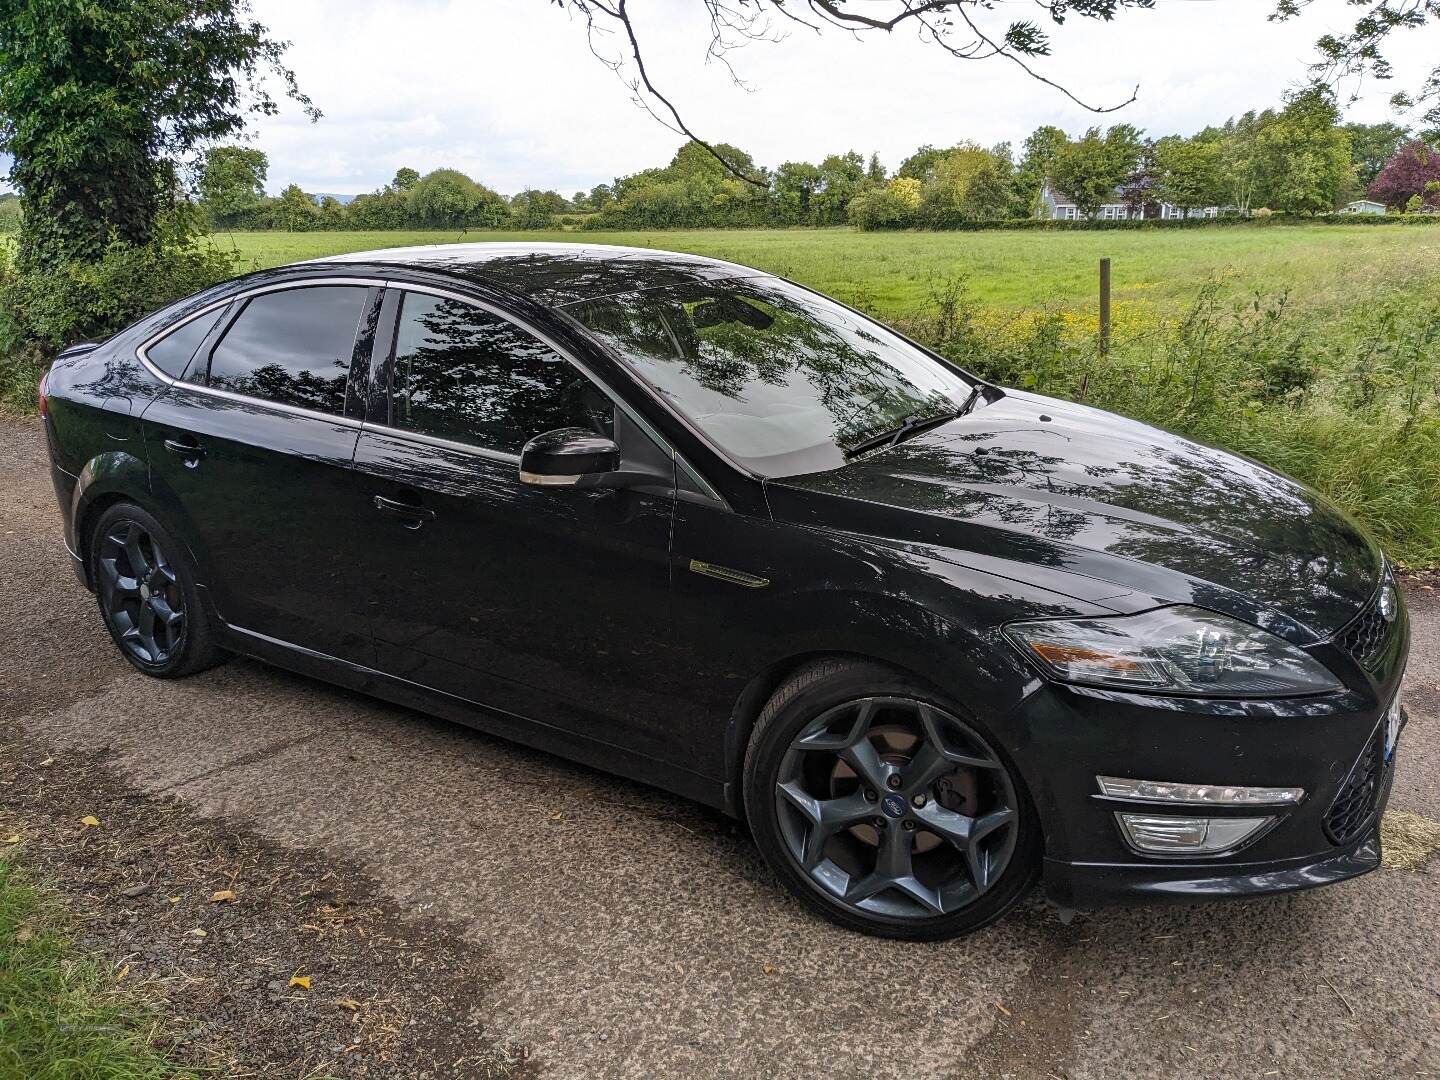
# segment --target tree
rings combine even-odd
[[[512,198],[510,204],[511,223],[517,228],[540,230],[553,228],[555,216],[566,211],[568,207],[563,197],[556,192],[527,189]]]
[[[896,176],[883,186],[870,189],[853,199],[847,209],[850,223],[863,230],[907,227],[916,224],[922,196],[922,183],[915,178]]]
[[[409,167],[401,167],[396,173],[390,185],[398,192],[408,192],[420,179],[420,175],[417,170]]]
[[[347,206],[347,216],[352,227],[370,230],[401,229],[407,224],[408,208],[405,196],[391,185],[379,191],[358,196]]]
[[[1242,216],[1248,216],[1258,194],[1265,190],[1267,178],[1264,159],[1259,143],[1259,134],[1274,118],[1273,111],[1268,110],[1258,115],[1252,110],[1239,117],[1228,120],[1221,129],[1208,128],[1196,137],[1216,139],[1219,143],[1224,195],[1220,202],[1235,208]]]
[[[850,201],[864,189],[868,183],[864,158],[857,151],[848,151],[842,154],[828,154],[819,165],[821,187],[813,200],[813,217],[816,224],[842,224],[846,221]]]
[[[601,183],[596,185],[591,189],[588,200],[591,209],[599,212],[615,201],[615,195],[610,185]]]
[[[1333,94],[1325,85],[1316,84],[1288,95],[1285,109],[1260,126],[1255,139],[1264,179],[1263,196],[1270,208],[1291,213],[1312,213],[1333,211],[1344,187],[1354,179],[1348,134],[1338,127],[1339,113]]]
[[[268,157],[263,151],[237,146],[223,146],[209,149],[205,153],[197,183],[201,206],[214,226],[222,228],[236,227],[249,222],[265,197],[264,186],[268,171]]]
[[[1349,100],[1354,101],[1359,93],[1358,86],[1366,76],[1383,82],[1393,77],[1393,66],[1384,54],[1384,47],[1393,33],[1408,30],[1427,29],[1433,24],[1440,24],[1440,0],[1350,0],[1351,5],[1365,9],[1348,33],[1324,35],[1315,43],[1321,58],[1310,68],[1314,78],[1332,88],[1339,82],[1352,79],[1357,87]],[[1423,122],[1440,128],[1440,63],[1426,75],[1417,89],[1392,95],[1392,104],[1400,111],[1423,108]],[[1298,16],[1314,0],[1278,0],[1271,20],[1282,21]]]
[[[433,171],[418,180],[407,192],[407,203],[412,221],[424,227],[437,228],[461,228],[478,223],[477,217],[494,217],[493,213],[481,214],[482,207],[493,209],[495,203],[499,203],[499,218],[486,224],[498,224],[508,218],[509,207],[500,196],[478,184],[468,176],[455,169],[441,168]]]
[[[1004,216],[1010,195],[1008,161],[1003,163],[996,154],[973,143],[963,143],[940,155],[929,170],[930,178],[924,183],[921,202],[925,217],[931,224],[946,225],[964,221],[995,220]]]
[[[271,39],[265,26],[248,18],[247,0],[46,0],[0,0],[0,149],[14,156],[9,179],[21,194],[24,213],[17,256],[22,267],[49,268],[71,259],[96,260],[112,241],[141,246],[156,238],[158,215],[173,204],[177,191],[175,162],[202,145],[236,135],[251,114],[273,114],[278,108],[262,76],[275,73],[287,94],[318,117],[281,61],[286,44]]]
[[[1073,200],[1080,215],[1092,219],[1104,204],[1117,201],[1116,190],[1134,170],[1140,154],[1140,133],[1129,125],[1114,125],[1102,136],[1098,128],[1090,128],[1081,139],[1068,143],[1056,156],[1052,168],[1052,178],[1056,186]]]
[[[1153,140],[1145,139],[1140,143],[1136,162],[1130,173],[1118,188],[1118,195],[1131,217],[1143,217],[1161,199],[1160,188],[1160,165],[1157,159],[1156,144]]]
[[[876,184],[884,183],[887,178],[885,167],[881,162],[877,152],[872,152],[866,171],[866,179],[870,182]]]
[[[1344,130],[1350,135],[1351,157],[1358,185],[1363,189],[1368,187],[1376,178],[1384,166],[1407,140],[1408,132],[1403,126],[1390,122],[1367,124],[1354,122],[1343,125]]]
[[[776,171],[773,183],[773,189],[785,220],[792,223],[809,223],[811,219],[811,198],[822,187],[822,177],[820,169],[812,164],[804,162],[785,162]]]
[[[1014,176],[1010,216],[1021,218],[1033,216],[1038,210],[1041,191],[1045,180],[1052,177],[1056,157],[1068,143],[1068,137],[1064,131],[1054,126],[1042,126],[1034,131],[1022,145],[1022,156]]]
[[[272,217],[277,227],[290,231],[307,231],[317,228],[321,223],[321,213],[313,198],[307,194],[296,184],[292,183],[283,190],[272,210]]]
[[[913,178],[922,182],[929,180],[933,175],[936,163],[946,155],[949,151],[926,144],[917,149],[913,154],[903,160],[896,173],[897,177]]]
[[[1222,147],[1218,140],[1200,137],[1188,139],[1172,136],[1158,141],[1155,145],[1155,158],[1158,169],[1157,191],[1161,199],[1186,212],[1197,209],[1221,205],[1225,200]]]
[[[1414,210],[1424,207],[1440,208],[1440,151],[1420,140],[1415,140],[1405,145],[1386,163],[1368,189],[1369,197],[1396,209]]]

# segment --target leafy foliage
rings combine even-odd
[[[1415,209],[1426,206],[1440,210],[1440,151],[1422,141],[1416,140],[1407,144],[1386,163],[1368,189],[1370,197],[1396,209]],[[1411,200],[1418,200],[1418,205],[1411,206]]]
[[[1068,143],[1056,152],[1051,171],[1051,178],[1056,186],[1073,200],[1079,213],[1086,217],[1094,217],[1102,205],[1115,201],[1115,192],[1133,171],[1140,153],[1140,132],[1130,125],[1114,125],[1102,135],[1099,128],[1090,128],[1081,139]]]
[[[198,188],[201,206],[213,226],[221,228],[236,228],[252,222],[265,196],[264,187],[268,171],[268,157],[263,151],[237,146],[223,146],[207,149],[198,177]]]
[[[273,113],[278,107],[260,76],[275,73],[289,95],[310,107],[281,61],[286,44],[272,40],[263,26],[249,18],[245,0],[110,0],[102,5],[84,0],[0,0],[0,147],[15,157],[9,178],[21,194],[24,212],[18,254],[21,265],[52,269],[71,259],[97,259],[115,239],[137,247],[157,240],[156,222],[177,191],[175,161],[201,144],[234,135],[252,113]]]

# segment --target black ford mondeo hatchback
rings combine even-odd
[[[142,673],[188,675],[236,652],[364,690],[680,793],[744,817],[775,874],[808,906],[850,928],[927,939],[970,931],[998,917],[1037,880],[1064,907],[1136,899],[1234,896],[1326,884],[1374,869],[1397,737],[1408,630],[1402,602],[1377,546],[1314,493],[1251,462],[1094,409],[989,385],[853,311],[792,283],[740,266],[691,256],[610,247],[521,244],[400,249],[341,257],[249,275],[174,304],[100,345],[71,348],[56,360],[40,391],[68,548],[120,651]]]

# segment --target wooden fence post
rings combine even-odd
[[[1103,355],[1108,354],[1110,344],[1111,326],[1111,259],[1101,257],[1099,265],[1099,352]]]

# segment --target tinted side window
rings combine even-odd
[[[250,299],[211,354],[208,383],[213,387],[285,404],[343,414],[347,376],[352,358],[357,328],[368,291],[363,286],[316,286],[263,294]]]
[[[223,305],[214,311],[201,316],[183,325],[147,348],[146,355],[153,364],[172,378],[180,378],[197,350],[225,310]]]
[[[397,330],[391,424],[397,427],[516,455],[533,436],[562,427],[579,426],[613,437],[613,403],[580,372],[538,338],[507,321],[464,302],[420,293],[405,293]]]

